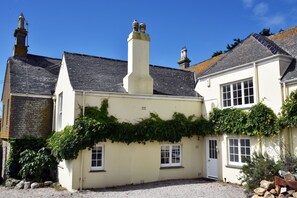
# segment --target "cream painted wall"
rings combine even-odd
[[[258,69],[259,95],[259,100],[261,101],[269,107],[273,109],[276,114],[280,112],[280,109],[282,105],[282,95],[281,84],[279,78],[280,78],[279,67],[279,61],[274,61],[272,62],[265,62],[258,65]]]
[[[75,93],[73,90],[69,77],[67,67],[65,60],[63,56],[60,71],[57,82],[55,90],[56,103],[55,108],[55,117],[58,118],[58,113],[59,95],[62,91],[63,92],[62,119],[62,124],[61,128],[58,128],[57,118],[56,120],[55,118],[55,131],[59,131],[68,125],[73,125],[74,121],[74,110],[75,106],[74,103],[75,97]]]
[[[123,95],[111,95],[107,96],[101,95],[97,95],[90,93],[86,93],[85,100],[85,106],[95,106],[100,107],[102,100],[107,99],[109,103],[109,109],[108,107],[109,114],[115,116],[120,121],[130,122],[134,123],[139,121],[143,118],[149,117],[150,113],[156,113],[163,119],[168,119],[172,118],[173,113],[177,112],[185,114],[187,116],[194,115],[200,118],[201,114],[201,100],[193,97],[192,100],[188,100],[180,98],[176,98],[164,97],[163,98],[152,96],[147,96],[139,97],[127,94]],[[83,97],[82,93],[76,93],[75,112],[75,116],[78,116],[80,112],[79,106],[83,106]]]
[[[185,178],[195,178],[203,176],[204,162],[204,143],[201,138],[194,137],[193,139],[183,138],[181,143],[183,152],[182,163],[183,168],[173,169],[160,169],[160,143],[156,142],[143,144],[132,144],[128,145],[120,143],[114,143],[108,142],[104,143],[105,154],[105,168],[106,172],[90,172],[90,151],[85,149],[82,153],[83,157],[83,188],[91,188],[130,184],[170,179]],[[108,112],[120,120],[118,121],[123,121],[135,123],[143,118],[147,118],[151,112],[156,113],[163,119],[170,119],[174,112],[180,112],[187,116],[194,115],[198,117],[201,116],[201,99],[192,97],[194,98],[148,96],[119,95],[115,94],[104,95],[100,94],[76,92],[75,99],[75,116],[77,117],[81,112],[80,106],[96,106],[100,107],[103,100],[108,98],[109,106]],[[80,188],[80,165],[81,153],[76,160],[69,161],[68,167],[62,162],[62,168],[59,168],[59,182],[69,190]],[[72,177],[67,176],[70,174]]]
[[[195,89],[196,91],[204,97],[204,102],[202,108],[202,112],[203,116],[207,118],[209,116],[209,112],[215,107],[220,108],[222,108],[221,95],[221,85],[246,79],[253,78],[254,74],[254,70],[253,65],[252,63],[244,68],[241,68],[235,71],[232,71],[228,72],[218,75],[207,78],[203,78],[199,80]]]
[[[83,188],[97,188],[106,187],[129,184],[136,184],[140,183],[171,179],[188,178],[196,178],[202,176],[203,167],[203,163],[201,162],[201,158],[204,154],[203,149],[203,141],[199,140],[196,136],[192,138],[183,138],[180,143],[182,147],[182,168],[174,168],[160,169],[160,146],[163,144],[168,144],[168,142],[161,143],[155,142],[148,142],[144,144],[133,143],[129,145],[121,143],[111,143],[110,141],[99,143],[99,144],[104,146],[104,171],[98,172],[90,172],[90,167],[91,151],[86,149],[82,152],[83,158]],[[69,190],[79,188],[80,174],[80,169],[79,165],[81,156],[79,155],[77,159],[71,162],[78,166],[73,167],[73,185],[70,189],[68,184],[60,183]],[[71,181],[61,181],[69,183]]]
[[[283,59],[276,57],[271,58],[273,59],[258,62],[257,64],[251,63],[233,70],[219,74],[206,77],[199,79],[195,90],[204,97],[204,102],[202,106],[202,115],[207,118],[208,118],[210,111],[215,107],[222,108],[221,85],[234,82],[241,81],[247,79],[253,79],[255,99],[255,104],[261,101],[268,106],[273,109],[276,114],[279,112],[282,104],[282,91],[279,79],[280,75],[280,64],[285,64]],[[223,135],[225,136],[218,136],[219,151],[218,156],[218,164],[219,180],[224,180],[226,178],[226,182],[239,183],[241,182],[237,179],[240,175],[240,167],[236,167],[228,166],[228,146],[227,142],[228,138],[233,136]],[[282,135],[271,138],[263,138],[261,147],[256,137],[251,137],[251,151],[257,151],[266,152],[272,156],[276,156],[276,160],[280,156],[282,143],[285,141],[284,137]],[[248,109],[253,105],[249,105],[239,108]],[[204,173],[207,174],[206,165],[205,165]]]

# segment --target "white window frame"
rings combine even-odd
[[[160,166],[163,167],[176,167],[181,166],[182,158],[182,148],[181,144],[164,144],[160,146]],[[169,156],[169,160],[168,163],[162,163],[162,152],[163,148],[165,148],[166,147],[169,151],[168,150],[169,154],[168,152]],[[179,147],[179,162],[177,163],[172,161],[174,160],[173,155],[174,153],[172,152],[174,147],[177,147],[175,146]]]
[[[231,137],[227,139],[228,145],[228,165],[238,166],[242,166],[246,164],[244,161],[244,158],[243,160],[242,155],[251,157],[251,139],[249,138],[235,138]],[[235,146],[233,146],[233,152],[231,153],[231,149],[232,150],[230,146],[230,141],[232,140],[236,140],[238,141],[237,148],[238,162],[234,160],[232,162],[231,159],[231,154],[232,154],[236,152],[234,152]],[[241,145],[241,140],[249,141],[249,146],[243,145]],[[242,154],[241,149],[245,148],[245,154]],[[249,154],[246,153],[248,147],[249,151]]]
[[[243,108],[251,107],[255,102],[255,94],[254,83],[252,78],[248,78],[250,79],[245,79],[240,81],[236,81],[231,83],[223,84],[221,86],[221,104],[222,108],[238,107]],[[238,84],[242,85],[241,86],[241,97],[242,103],[240,104],[234,104],[234,100],[237,98],[238,100],[238,96],[234,96],[234,90],[233,85],[236,85],[237,88]],[[225,86],[227,89],[228,85],[230,89],[230,98],[231,102],[230,106],[224,106],[224,93],[223,91]],[[245,89],[244,84],[245,82],[250,82],[251,81],[253,85],[252,90],[253,88],[253,94],[250,94],[249,89],[249,83],[248,84],[248,95],[245,95]],[[247,102],[246,104],[245,99],[247,96],[249,101],[251,96],[253,97],[253,102]],[[227,100],[226,98],[225,100]]]
[[[57,114],[58,112],[57,126],[58,130],[61,130],[62,128],[62,123],[63,107],[63,92],[61,92],[58,96],[58,110]]]
[[[104,145],[95,145],[90,151],[90,169],[91,171],[95,171],[104,170]],[[93,159],[93,150],[98,148],[101,148],[101,159]],[[92,164],[93,160],[101,160],[101,166],[93,166]]]

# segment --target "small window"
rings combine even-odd
[[[104,149],[103,145],[96,145],[98,146],[94,146],[91,151],[91,170],[103,170]]]
[[[177,144],[173,144],[175,145],[161,145],[161,167],[168,167],[177,166],[181,166],[181,145]]]
[[[253,83],[252,79],[251,79],[243,81],[232,83],[224,85],[222,85],[222,106],[224,107],[241,106],[251,104],[255,103],[254,102],[254,96]]]
[[[251,153],[250,148],[250,139],[232,138],[231,137],[228,141],[229,155],[229,164],[232,165],[236,165],[241,166],[245,164],[245,160],[250,158]]]
[[[62,128],[62,118],[63,102],[63,93],[60,93],[58,97],[58,130],[61,130]]]

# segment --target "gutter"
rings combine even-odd
[[[187,96],[181,96],[163,95],[148,95],[142,94],[144,95],[138,95],[123,93],[106,92],[94,91],[76,90],[72,90],[75,92],[82,93],[82,96],[84,92],[86,96],[87,95],[90,95],[108,97],[113,97],[132,98],[142,99],[161,100],[174,100],[193,101],[198,101],[202,102],[203,101],[203,97]]]
[[[277,55],[273,55],[259,60],[253,62],[247,63],[237,66],[224,70],[213,73],[203,76],[199,78],[198,76],[197,80],[198,80],[210,77],[216,75],[223,73],[224,73],[234,70],[244,67],[249,66],[251,66],[251,64],[256,63],[256,64],[262,62],[272,59],[277,58],[288,58],[292,59],[292,57],[288,55],[279,54],[275,54]]]

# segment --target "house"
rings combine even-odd
[[[150,38],[146,31],[144,24],[140,24],[140,32],[138,28],[138,23],[134,20],[134,29],[128,37],[128,61],[124,61],[64,52],[59,75],[55,91],[56,100],[56,132],[68,125],[73,125],[75,119],[81,112],[80,107],[93,106],[99,107],[104,99],[108,99],[109,105],[109,113],[122,121],[134,123],[149,116],[151,112],[158,114],[163,119],[170,119],[174,112],[180,112],[187,116],[193,115],[200,116],[202,102],[202,98],[195,90],[195,79],[192,72],[157,66],[149,65],[149,50]],[[94,188],[156,181],[181,178],[197,178],[203,173],[203,163],[199,163],[201,159],[200,153],[203,153],[202,141],[195,137],[190,138],[183,138],[181,142],[173,144],[169,142],[148,142],[144,144],[133,143],[128,145],[123,143],[100,142],[91,150],[86,149],[81,152],[76,160],[66,161],[61,162],[58,167],[59,176],[59,182],[68,189]],[[160,152],[168,154],[170,160],[166,162],[160,162]],[[178,159],[172,161],[174,152]],[[93,164],[93,160],[99,162]]]
[[[52,58],[29,54],[27,53],[28,49],[25,42],[27,34],[27,31],[24,26],[25,17],[21,15],[18,20],[18,28],[15,30],[14,35],[16,39],[12,57],[8,58],[7,63],[2,96],[2,117],[0,137],[2,141],[2,150],[3,154],[2,163],[2,172],[1,176],[5,178],[4,170],[5,164],[9,156],[10,146],[8,139],[12,138],[19,139],[25,136],[46,137],[52,132],[53,104],[52,94],[53,94],[58,75],[61,59]]]
[[[197,77],[196,91],[200,93],[204,98],[204,104],[202,108],[202,115],[207,118],[210,111],[215,107],[223,109],[226,108],[233,108],[248,109],[253,105],[262,102],[272,109],[276,114],[280,112],[282,104],[289,93],[296,89],[297,76],[296,70],[297,26],[278,34],[268,37],[253,33],[246,38],[246,39],[207,70]],[[213,157],[206,154],[207,170],[206,175],[232,182],[238,182],[240,168],[244,163],[243,156],[250,156],[255,151],[266,153],[277,158],[282,155],[285,149],[290,149],[290,153],[296,153],[296,133],[295,129],[286,129],[276,136],[260,140],[255,137],[238,136],[226,135],[214,137],[209,136],[205,138],[205,144],[216,145],[218,154]]]
[[[154,113],[164,120],[170,119],[176,111],[187,116],[208,117],[213,108],[233,108],[248,109],[261,101],[278,114],[287,95],[297,88],[297,70],[296,66],[297,46],[297,26],[269,37],[251,33],[245,40],[232,50],[220,56],[189,67],[191,61],[187,56],[187,48],[181,50],[181,58],[178,62],[180,69],[149,65],[149,55],[150,37],[146,30],[146,25],[134,21],[132,31],[128,37],[128,61],[68,52],[64,52],[61,59],[56,59],[28,54],[25,39],[27,32],[24,26],[24,17],[20,16],[19,25],[15,32],[16,40],[14,56],[8,59],[2,99],[3,109],[1,135],[3,143],[3,158],[7,157],[9,149],[8,138],[21,138],[25,135],[46,136],[52,129],[59,133],[68,125],[73,125],[77,117],[84,112],[86,107],[100,107],[102,101],[107,100],[109,104],[108,113],[122,122],[136,123]],[[184,137],[178,142],[147,142],[143,144],[134,143],[128,144],[109,141],[98,142],[94,147],[80,151],[77,158],[73,160],[64,160],[58,164],[58,180],[67,190],[105,187],[173,179],[206,177],[236,183],[240,174],[240,168],[244,164],[243,157],[250,157],[253,151],[266,152],[276,158],[284,153],[283,143],[287,145],[291,152],[296,152],[296,129],[286,129],[274,137],[261,138],[237,135],[216,135]]]

